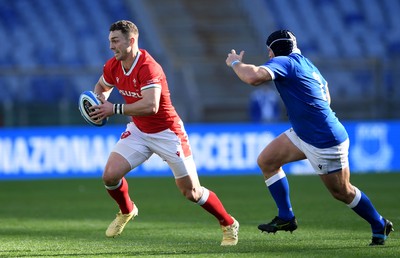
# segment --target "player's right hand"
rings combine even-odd
[[[232,62],[237,61],[235,60],[242,62],[243,57],[245,52],[242,50],[239,55],[236,53],[235,49],[232,49],[230,53],[229,52],[226,60],[226,62],[227,66],[231,67]]]

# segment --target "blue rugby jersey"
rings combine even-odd
[[[327,83],[317,68],[305,57],[298,53],[293,53],[288,56],[277,56],[260,66],[270,73],[285,105],[290,123],[298,136],[304,141],[318,148],[328,148],[340,144],[349,137],[344,127],[338,119],[328,103],[326,95]]]

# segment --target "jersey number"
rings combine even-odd
[[[315,72],[313,72],[313,76],[315,80],[319,83],[320,91],[321,91],[322,99],[325,101],[327,101],[326,91],[325,86],[322,82],[321,78],[319,74]]]

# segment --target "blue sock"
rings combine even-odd
[[[278,208],[278,217],[284,220],[289,220],[293,218],[294,214],[292,210],[289,193],[289,184],[286,176],[284,172],[280,171],[279,173],[273,176],[265,181],[268,188]]]
[[[382,217],[377,211],[367,196],[357,188],[355,186],[356,194],[356,195],[353,201],[349,204],[347,206],[352,209],[361,217],[370,223],[372,231],[374,234],[379,233],[383,230],[384,226],[384,221]]]

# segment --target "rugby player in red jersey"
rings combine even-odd
[[[94,91],[99,96],[103,104],[92,107],[92,119],[104,119],[115,114],[130,116],[132,120],[112,151],[105,167],[102,178],[109,195],[116,201],[120,210],[115,218],[106,231],[106,236],[113,237],[120,235],[128,221],[138,215],[138,207],[132,200],[128,192],[128,184],[125,175],[148,159],[154,152],[167,162],[173,173],[177,187],[187,199],[199,205],[217,218],[224,234],[221,245],[237,245],[238,239],[239,223],[228,213],[215,193],[200,184],[189,142],[183,123],[171,102],[167,81],[162,68],[145,49],[139,49],[138,42],[139,32],[137,26],[130,21],[122,20],[111,24],[109,35],[110,49],[114,52],[114,56],[105,63],[102,75],[95,86]],[[112,104],[107,99],[113,88],[116,88],[125,100],[125,104]]]

